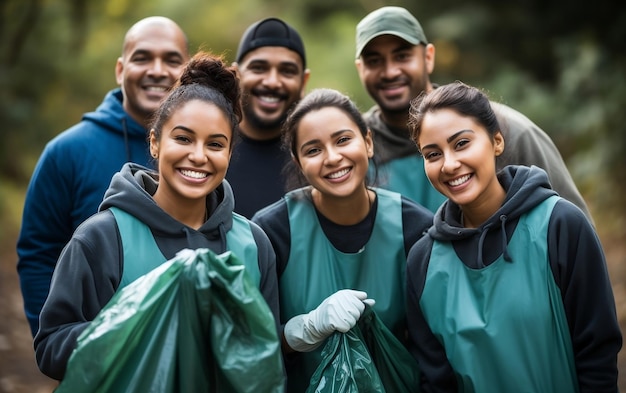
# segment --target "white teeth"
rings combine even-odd
[[[168,90],[164,87],[154,86],[150,86],[152,87],[147,87],[146,90],[151,91],[164,92]]]
[[[448,183],[452,186],[457,186],[462,184],[468,180],[469,180],[470,176],[471,175],[466,175],[457,179],[449,181]]]
[[[327,177],[331,179],[335,179],[343,176],[349,172],[351,170],[347,168],[342,170],[328,175]]]
[[[275,103],[280,101],[281,100],[277,97],[273,96],[259,96],[259,99],[262,101],[270,103]]]
[[[194,171],[188,170],[181,170],[181,173],[186,176],[198,179],[206,178],[208,175],[207,173]]]

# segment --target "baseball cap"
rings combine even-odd
[[[297,31],[285,22],[277,18],[267,18],[254,23],[248,27],[241,38],[236,57],[236,61],[240,62],[245,55],[249,52],[260,47],[273,46],[285,47],[299,54],[303,62],[303,67],[306,68],[306,60],[304,46],[301,38]]]
[[[385,6],[370,13],[366,16],[357,24],[356,31],[356,57],[358,58],[366,45],[373,39],[382,35],[394,35],[408,42],[413,45],[417,45],[420,43],[427,44],[428,42],[420,24],[414,16],[409,11],[404,8],[395,6]]]

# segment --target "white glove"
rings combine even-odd
[[[284,337],[290,347],[298,352],[309,352],[320,346],[324,340],[335,331],[346,332],[353,328],[365,309],[365,304],[372,306],[376,303],[373,299],[367,299],[367,293],[360,291],[346,289],[338,291],[324,300],[318,307],[307,314],[302,314],[289,319],[284,328]]]

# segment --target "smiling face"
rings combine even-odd
[[[368,161],[373,153],[373,144],[370,133],[364,138],[357,125],[346,113],[336,107],[326,107],[308,113],[300,120],[297,130],[296,141],[297,161],[303,174],[309,183],[323,195],[332,198],[343,198],[355,195],[362,196],[365,185],[365,179],[368,169]]]
[[[284,47],[268,46],[258,48],[247,53],[237,66],[241,77],[242,94],[242,101],[244,113],[244,119],[241,126],[243,132],[248,136],[254,139],[269,139],[280,135],[280,127],[292,105],[301,99],[310,72],[303,69],[303,62],[298,53]]]
[[[470,117],[463,116],[450,109],[441,109],[427,112],[424,116],[421,126],[421,131],[417,141],[424,158],[424,166],[426,174],[432,184],[438,191],[463,208],[478,208],[496,211],[502,201],[503,190],[496,176],[495,157],[503,152],[504,146],[504,141],[500,132],[496,132],[493,139],[484,127],[474,119]]]
[[[382,35],[371,40],[363,50],[360,57],[356,60],[356,64],[360,79],[369,94],[379,106],[383,112],[407,112],[411,99],[417,96],[423,91],[430,91],[430,81],[429,76],[434,66],[434,45],[413,45],[393,35]]]
[[[130,30],[126,37],[123,54],[117,61],[116,68],[116,79],[124,94],[123,105],[126,112],[139,123],[147,127],[150,117],[158,108],[160,103],[182,72],[185,63],[188,59],[187,43],[186,38],[180,28],[172,22],[158,18],[154,18],[138,24]]]
[[[213,191],[222,183],[228,167],[231,151],[232,128],[225,114],[213,104],[197,100],[192,100],[178,108],[162,127],[160,139],[156,140],[156,134],[152,130],[150,136],[150,148],[152,155],[158,157],[158,168],[160,175],[159,185],[154,198],[165,211],[180,210],[180,206],[189,206],[204,205],[206,196]]]

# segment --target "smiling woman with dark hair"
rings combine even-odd
[[[622,342],[611,285],[602,248],[593,227],[579,208],[561,197],[552,189],[545,171],[537,167],[508,166],[496,172],[496,159],[505,149],[505,141],[488,98],[480,90],[459,82],[443,86],[413,100],[410,113],[412,137],[424,157],[424,169],[432,185],[448,199],[435,215],[434,226],[410,250],[407,263],[408,321],[412,350],[422,372],[424,392],[617,392],[617,358]]]
[[[98,212],[79,227],[61,255],[52,280],[50,294],[42,310],[40,329],[35,339],[36,356],[41,371],[55,379],[63,379],[68,360],[77,343],[77,338],[118,290],[175,256],[180,250],[206,248],[217,254],[232,251],[244,265],[272,311],[274,318],[278,320],[278,291],[275,266],[275,255],[267,237],[257,225],[233,212],[234,204],[232,190],[224,179],[230,158],[234,134],[241,117],[239,82],[234,68],[225,66],[221,58],[200,51],[188,63],[179,81],[157,111],[150,133],[150,151],[158,166],[158,173],[134,163],[126,164],[119,173],[115,174]]]
[[[369,303],[385,325],[402,343],[406,343],[406,323],[404,290],[406,254],[412,245],[432,223],[432,212],[397,193],[367,186],[369,162],[375,149],[370,132],[354,103],[345,95],[331,89],[316,89],[303,98],[289,115],[284,126],[284,147],[292,152],[293,168],[308,185],[289,192],[279,201],[259,211],[252,219],[266,231],[276,251],[279,275],[281,324],[284,328],[283,350],[286,355],[288,392],[305,392],[316,367],[320,365],[323,344],[335,331],[346,332],[355,326]]]

